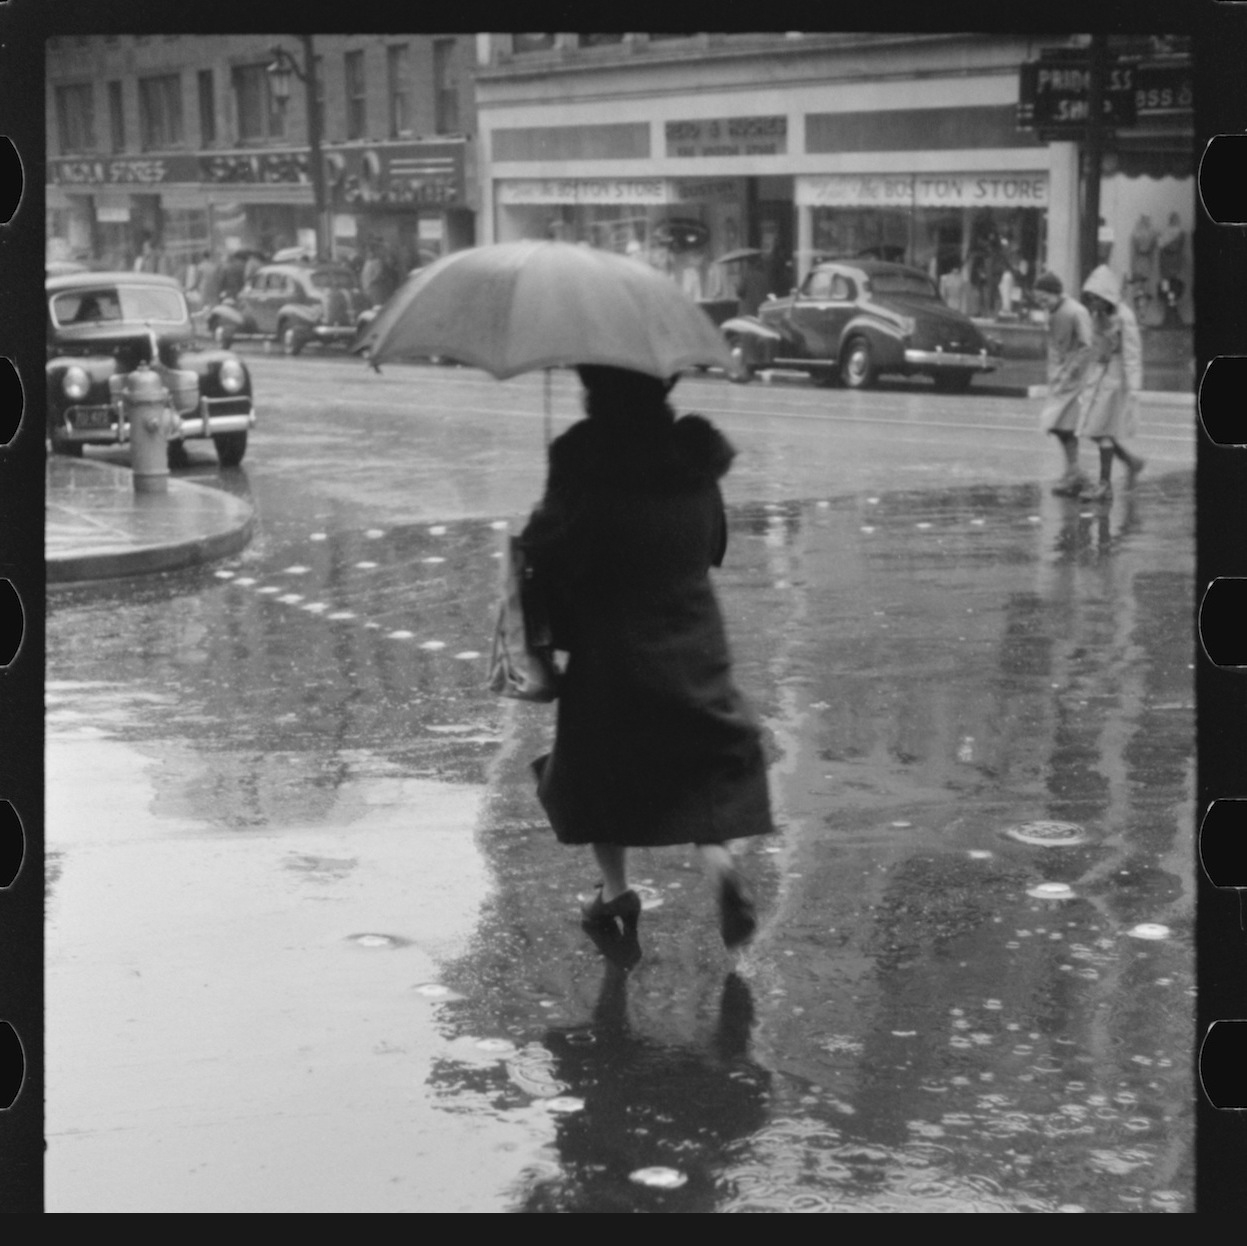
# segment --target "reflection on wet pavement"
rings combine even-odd
[[[350,817],[334,797],[354,777],[421,777],[488,786],[475,840],[495,878],[470,939],[423,987],[442,1046],[424,1085],[437,1110],[526,1129],[532,1152],[503,1197],[514,1210],[1190,1210],[1194,1150],[1190,1045],[1193,987],[1193,503],[1187,478],[1156,478],[1104,511],[1087,511],[1028,486],[947,489],[737,507],[719,584],[742,683],[766,719],[782,845],[744,847],[766,920],[754,949],[734,960],[718,945],[712,902],[688,853],[638,851],[635,878],[649,893],[635,966],[612,965],[578,928],[575,897],[594,881],[588,856],[556,845],[533,798],[527,763],[548,746],[549,708],[499,703],[482,690],[499,534],[492,521],[315,531],[201,573],[53,602],[48,617],[49,736],[90,728],[162,746],[158,810],[238,832],[299,819],[341,826],[337,851],[289,854],[283,867],[310,890],[352,870]]]

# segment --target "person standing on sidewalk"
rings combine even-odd
[[[753,901],[727,847],[729,840],[774,832],[760,724],[733,681],[724,624],[709,572],[723,559],[728,535],[719,481],[729,469],[735,451],[708,420],[693,414],[677,419],[666,398],[673,383],[616,367],[581,366],[586,416],[551,443],[545,495],[520,536],[548,605],[554,647],[569,654],[559,689],[554,749],[533,763],[540,799],[560,843],[590,845],[602,877],[595,898],[582,907],[583,923],[592,936],[622,924],[624,939],[634,939],[642,902],[627,880],[627,848],[694,844],[717,897],[722,939],[729,948],[747,942],[757,925]]]
[[[1091,313],[1093,329],[1092,359],[1085,376],[1076,435],[1097,441],[1100,454],[1099,482],[1084,489],[1079,496],[1085,501],[1106,502],[1111,500],[1111,471],[1114,458],[1120,458],[1127,467],[1126,488],[1132,487],[1145,462],[1122,444],[1136,431],[1138,394],[1142,386],[1142,338],[1133,312],[1122,297],[1117,276],[1103,263],[1090,274],[1083,286],[1083,298]]]
[[[1052,490],[1058,496],[1077,496],[1088,483],[1087,477],[1078,469],[1078,441],[1075,431],[1078,422],[1084,374],[1090,361],[1093,336],[1091,315],[1083,305],[1065,294],[1060,279],[1054,274],[1045,272],[1036,279],[1034,288],[1037,301],[1048,314],[1048,399],[1041,416],[1041,427],[1059,440],[1066,464],[1065,473]]]

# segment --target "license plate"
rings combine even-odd
[[[110,409],[101,407],[80,410],[74,414],[74,427],[79,430],[93,430],[108,429],[112,421],[112,414]]]

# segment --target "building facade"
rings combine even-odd
[[[310,142],[304,41],[300,36],[278,35],[67,35],[48,41],[46,58],[47,160],[47,229],[50,258],[85,259],[102,266],[131,266],[150,242],[166,271],[175,271],[204,251],[314,249],[317,223],[310,167]],[[402,270],[475,241],[476,187],[473,93],[474,35],[315,35],[312,44],[320,109],[327,212],[335,257],[353,259],[372,239],[383,245]],[[296,69],[284,102],[271,71],[275,46],[286,50]]]
[[[568,238],[641,256],[705,298],[731,295],[741,268],[714,261],[743,247],[761,250],[768,290],[785,294],[821,255],[874,255],[915,264],[942,281],[947,297],[973,315],[1010,314],[1013,298],[1043,269],[1055,270],[1068,285],[1080,281],[1080,214],[1086,179],[1078,133],[1054,119],[1045,132],[1019,110],[1022,69],[1052,43],[1076,59],[1087,40],[956,34],[699,34],[685,35],[478,35],[477,99],[481,156],[481,238]],[[1188,236],[1195,216],[1193,130],[1187,55],[1187,94],[1142,101],[1129,131],[1117,130],[1105,151],[1100,202],[1106,233],[1119,239],[1110,259],[1128,276],[1131,234],[1140,215],[1166,226],[1175,212]],[[1143,39],[1130,55],[1182,61],[1182,52]]]

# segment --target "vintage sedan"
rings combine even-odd
[[[802,370],[828,383],[838,379],[848,388],[865,388],[883,374],[931,376],[938,388],[950,392],[965,391],[976,374],[990,372],[999,366],[1000,344],[988,340],[968,317],[944,304],[932,279],[920,270],[882,260],[858,259],[818,263],[798,289],[783,297],[767,299],[754,316],[734,317],[721,325],[735,362],[733,380],[746,381],[758,370],[774,368]]]
[[[357,336],[369,304],[355,272],[347,265],[294,262],[264,265],[255,272],[246,286],[233,297],[225,299],[208,311],[207,327],[219,345],[226,348],[236,339],[255,338],[278,342],[287,355],[297,355],[310,343],[351,345]]]
[[[121,399],[126,376],[141,364],[149,364],[160,377],[177,418],[170,440],[170,462],[176,464],[186,457],[183,441],[211,437],[222,467],[240,464],[255,420],[250,374],[234,353],[197,344],[188,306],[178,281],[165,276],[127,272],[84,272],[47,279],[47,433],[52,453],[81,456],[85,445],[114,445],[128,442],[129,429]]]

